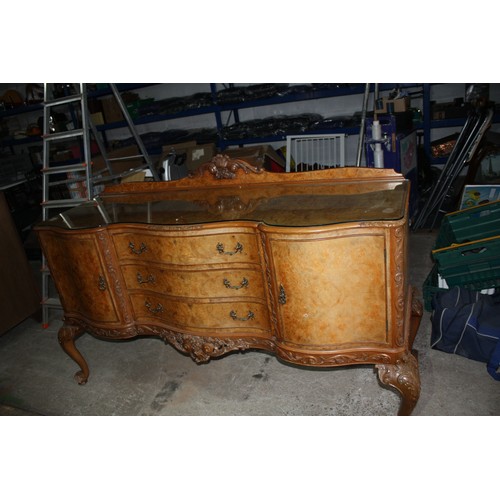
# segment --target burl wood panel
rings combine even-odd
[[[266,298],[261,269],[256,269],[249,266],[229,267],[222,269],[182,269],[145,263],[140,265],[132,264],[126,264],[121,267],[126,283],[127,289],[134,291],[148,291],[160,293],[166,296],[174,297],[195,298],[203,297],[208,298],[247,298],[251,297]]]
[[[108,275],[102,249],[98,246],[97,232],[83,232],[78,234],[58,232],[50,233],[42,231],[39,236],[48,264],[66,314],[74,315],[103,324],[120,324],[121,316],[112,292],[114,284]]]
[[[357,230],[338,235],[334,232],[311,234],[306,238],[302,235],[268,234],[278,286],[283,288],[287,300],[277,307],[283,340],[297,344],[322,347],[374,343],[387,344],[387,303],[385,249],[385,232],[371,230],[365,234]]]
[[[254,228],[250,229],[224,228],[203,231],[177,230],[169,231],[168,229],[155,231],[154,227],[149,229],[138,226],[128,230],[112,230],[114,243],[118,257],[121,262],[129,260],[165,263],[187,266],[192,265],[222,264],[251,263],[259,262],[259,256],[257,234]]]

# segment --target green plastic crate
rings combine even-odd
[[[451,246],[452,245],[465,243],[496,236],[500,236],[500,200],[482,205],[446,214],[442,220],[439,232],[437,236],[434,248],[438,249]]]
[[[424,307],[426,311],[432,311],[432,300],[435,294],[440,291],[445,291],[450,288],[441,288],[438,284],[438,265],[435,264],[423,284],[422,290],[424,301]],[[498,288],[500,283],[500,279],[496,280],[497,286],[485,286],[485,283],[491,282],[491,280],[480,280],[474,281],[474,275],[467,274],[463,276],[461,288],[469,289],[475,291],[479,291],[492,288]]]
[[[434,265],[432,269],[424,282],[422,290],[423,294],[424,302],[424,307],[426,311],[432,311],[432,299],[438,291],[444,291],[445,289],[438,287],[438,274],[437,265]]]
[[[433,250],[431,255],[437,264],[439,274],[446,279],[448,286],[463,286],[474,284],[475,289],[479,289],[496,288],[500,286],[500,236],[498,236],[474,241],[470,243],[459,244]]]

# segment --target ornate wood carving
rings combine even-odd
[[[157,336],[174,347],[178,350],[190,356],[195,362],[200,363],[208,362],[212,358],[216,358],[233,351],[246,350],[255,348],[270,351],[274,351],[274,340],[255,337],[235,338],[227,337],[203,336],[189,335],[176,332],[167,328],[150,325],[142,325],[137,328],[138,335],[152,335]]]
[[[75,373],[74,377],[78,384],[83,385],[87,382],[89,375],[89,369],[85,360],[75,345],[75,340],[85,331],[81,326],[64,323],[58,333],[58,340],[61,346],[68,356],[76,362],[81,369]]]
[[[414,408],[418,400],[420,393],[420,380],[417,359],[411,353],[407,353],[394,364],[384,364],[376,365],[381,383],[394,388],[402,394],[402,402],[399,410],[398,415],[410,415]]]
[[[259,174],[265,171],[263,168],[250,165],[250,164],[242,160],[234,159],[222,154],[218,154],[209,162],[201,166],[199,173],[201,174],[206,170],[217,179],[232,179],[236,177],[237,170],[240,169],[245,173],[254,173]]]
[[[132,324],[130,325],[118,328],[108,328],[98,327],[78,318],[68,318],[66,322],[68,325],[76,327],[84,331],[86,331],[97,337],[98,337],[110,340],[114,340],[127,339],[135,337],[138,335],[136,326]]]
[[[127,303],[127,299],[122,286],[121,273],[118,272],[114,265],[116,260],[113,256],[111,248],[108,234],[102,231],[97,234],[99,246],[104,257],[106,268],[114,288],[113,298],[114,296],[118,302],[119,310],[119,314],[123,314],[123,319],[125,323],[132,323],[132,318],[129,312],[129,308]]]
[[[402,226],[395,228],[394,233],[395,249],[393,261],[395,264],[395,268],[394,280],[396,287],[396,295],[394,298],[394,304],[397,312],[396,319],[396,330],[398,333],[396,339],[396,343],[399,347],[404,345],[404,326],[405,294],[405,271],[404,266],[406,261],[405,256],[405,227]]]
[[[328,367],[353,364],[366,364],[387,363],[391,363],[391,358],[388,354],[376,353],[356,352],[351,354],[345,353],[341,354],[327,353],[320,351],[316,354],[298,352],[286,350],[279,346],[276,348],[276,355],[282,359],[291,363],[309,366],[319,366]]]

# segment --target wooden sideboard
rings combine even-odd
[[[352,167],[296,173],[270,173],[240,160],[218,155],[195,174],[179,181],[130,183],[108,187],[96,200],[76,207],[38,226],[37,232],[64,309],[64,322],[58,336],[62,347],[81,368],[75,376],[80,384],[87,383],[89,368],[74,342],[85,331],[101,338],[117,340],[156,335],[200,363],[236,350],[259,349],[274,353],[279,359],[293,364],[322,367],[359,364],[376,366],[381,383],[402,393],[401,414],[410,414],[419,398],[420,386],[418,364],[411,348],[423,311],[407,279],[408,181],[394,171]]]

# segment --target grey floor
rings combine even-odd
[[[42,329],[38,320],[30,318],[0,337],[0,415],[97,416],[120,415],[234,416],[238,415],[257,416],[391,416],[396,414],[400,403],[399,395],[381,386],[372,365],[330,369],[305,369],[283,364],[271,355],[260,352],[236,353],[200,366],[157,338],[118,342],[103,341],[86,334],[77,341],[77,345],[89,364],[91,377],[85,386],[79,386],[72,377],[78,367],[61,349],[57,341],[57,332],[61,324],[60,318],[53,318],[48,329]],[[421,397],[412,415],[419,416],[459,415],[482,416],[500,415],[500,384],[487,375],[486,364],[430,349],[430,314],[425,311],[414,345],[419,354],[421,382]],[[430,251],[437,233],[421,231],[410,234],[410,274],[412,283],[422,292],[422,285],[432,265]]]

